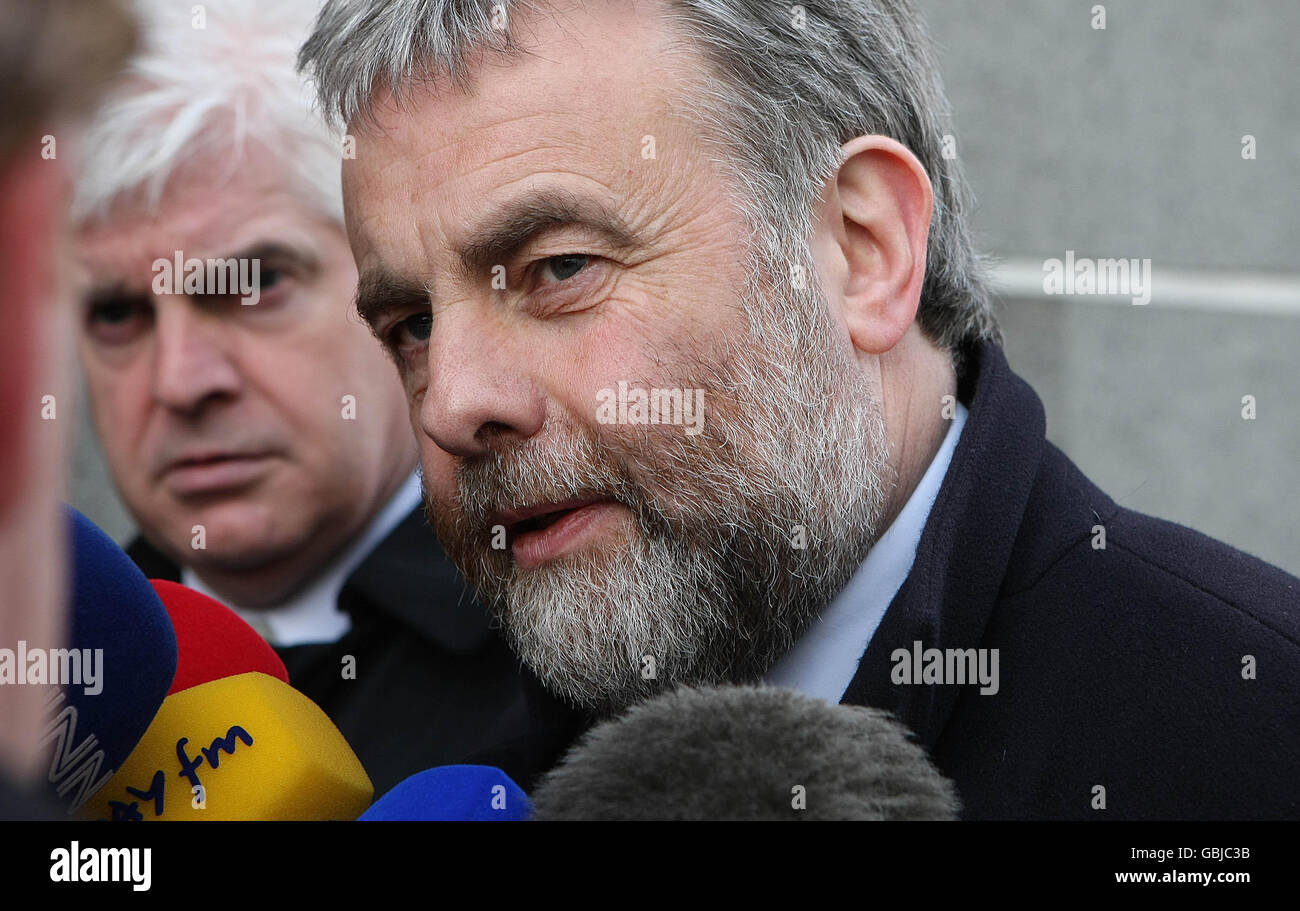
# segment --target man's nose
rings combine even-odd
[[[490,318],[476,316],[468,309],[448,308],[438,319],[428,347],[428,384],[420,412],[421,431],[446,452],[463,459],[483,455],[507,442],[527,440],[543,429],[546,413],[545,400],[528,365],[535,361],[508,334],[508,329]]]
[[[171,410],[188,414],[196,412],[211,398],[236,395],[243,384],[228,350],[228,339],[215,318],[199,314],[188,299],[174,296],[170,301],[160,298],[155,302],[156,322],[156,346],[153,380],[154,399]]]

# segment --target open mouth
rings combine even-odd
[[[504,526],[510,538],[547,529],[568,516],[594,504],[606,502],[602,499],[594,497],[582,497],[552,502],[542,502],[494,513],[489,518],[489,527]]]
[[[507,544],[519,568],[534,567],[565,554],[584,549],[608,534],[611,529],[610,521],[615,521],[624,508],[612,500],[597,498],[576,498],[564,502],[543,503],[495,514],[492,518],[492,527],[502,526],[506,529]]]
[[[507,528],[507,536],[511,539],[525,533],[543,530],[553,525],[564,517],[576,511],[580,506],[536,515],[516,523]]]

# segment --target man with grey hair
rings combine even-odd
[[[340,166],[349,149],[312,109],[312,91],[293,69],[296,52],[319,5],[313,0],[222,0],[194,7],[157,0],[136,0],[144,42],[91,124],[73,198],[79,256],[87,274],[78,340],[95,423],[116,485],[142,534],[128,550],[147,575],[181,581],[228,604],[262,632],[284,661],[293,685],[320,705],[345,735],[380,792],[430,766],[486,756],[526,783],[551,757],[531,716],[527,675],[439,548],[424,519],[403,393],[392,366],[350,311],[357,277],[342,224]]]
[[[909,726],[959,791],[966,817],[1115,818],[1300,816],[1292,765],[1300,740],[1291,712],[1300,692],[1300,582],[1197,533],[1117,507],[1045,439],[1042,403],[1008,367],[966,227],[963,176],[943,150],[947,106],[923,25],[901,0],[845,0],[797,5],[761,0],[488,3],[477,0],[329,0],[300,56],[327,112],[355,138],[357,154],[342,170],[348,234],[360,274],[357,309],[398,363],[420,449],[428,511],[445,547],[501,621],[514,648],[549,688],[569,700],[609,714],[673,684],[765,680],[832,701],[886,708]]]

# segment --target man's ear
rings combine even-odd
[[[838,310],[856,349],[876,356],[893,349],[914,322],[925,272],[928,234],[933,204],[933,189],[924,168],[910,150],[892,138],[874,135],[858,137],[843,146],[843,164],[825,189],[814,228],[813,249],[831,306]]]

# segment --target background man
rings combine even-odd
[[[403,415],[403,393],[381,351],[349,312],[356,276],[341,223],[339,167],[346,148],[310,110],[310,94],[293,70],[293,56],[316,4],[232,0],[199,8],[162,2],[140,3],[145,44],[92,126],[73,204],[86,280],[80,346],[94,417],[110,469],[142,536],[129,551],[148,576],[178,579],[229,604],[263,633],[284,658],[293,685],[317,702],[344,732],[381,793],[406,775],[524,737],[532,729],[517,663],[440,552],[421,515],[416,456]],[[221,286],[206,272],[188,286],[177,262],[229,260],[248,287]],[[505,756],[499,762],[525,782],[531,760]]]
[[[832,699],[890,709],[913,729],[960,791],[968,816],[1300,816],[1288,763],[1300,740],[1289,710],[1300,690],[1296,579],[1191,531],[1119,508],[1046,441],[1040,401],[1007,367],[965,226],[961,172],[943,149],[945,101],[921,25],[901,2],[810,3],[801,23],[779,2],[550,3],[539,10],[447,1],[331,0],[303,52],[326,108],[357,134],[358,156],[343,168],[348,231],[360,272],[358,310],[399,362],[420,447],[430,512],[445,546],[504,623],[513,645],[551,688],[571,699],[609,712],[669,683],[767,679]],[[622,417],[611,424],[596,410],[611,388],[705,390],[704,433]],[[900,670],[915,646],[1000,657],[1000,675],[981,689]]]

